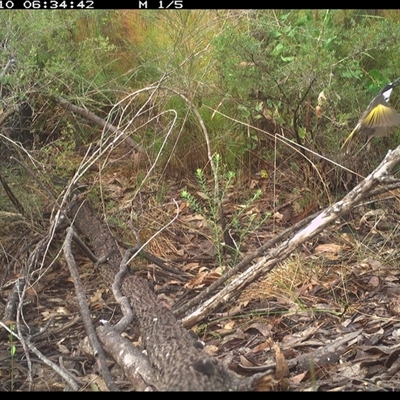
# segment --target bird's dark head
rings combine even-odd
[[[393,88],[399,85],[400,85],[400,78],[397,78],[397,79],[390,83],[381,90],[379,94],[383,95],[385,99],[385,101],[388,101],[389,99]]]
[[[380,92],[382,94],[389,90],[394,88],[399,85],[400,85],[400,78],[397,78],[397,79],[392,82],[391,82],[384,87]]]

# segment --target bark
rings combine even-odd
[[[155,294],[150,289],[146,280],[134,275],[127,275],[123,281],[121,289],[122,294],[130,299],[130,303],[138,322],[142,339],[145,346],[152,370],[151,374],[147,371],[142,376],[144,380],[152,375],[154,381],[146,383],[160,390],[175,390],[179,391],[198,390],[216,391],[251,390],[264,389],[268,388],[268,378],[262,373],[249,378],[239,376],[231,371],[222,363],[209,355],[199,346],[197,342],[167,308],[160,304]],[[111,286],[118,271],[122,258],[118,247],[107,227],[100,222],[92,212],[87,202],[73,208],[70,218],[75,220],[74,224],[76,228],[90,240],[94,253],[99,260],[104,257],[107,261],[100,265],[100,270],[107,283]],[[115,357],[116,361],[125,362],[124,371],[132,369],[133,359],[139,360],[129,348],[128,344],[124,343],[127,347],[121,347],[119,357]],[[99,336],[109,354],[115,354],[115,331],[106,336],[102,331]],[[141,383],[140,388],[145,387]]]

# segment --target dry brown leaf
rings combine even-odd
[[[253,189],[258,185],[259,181],[257,180],[252,179],[251,181],[250,179],[249,188],[252,189]]]
[[[70,350],[64,345],[59,342],[57,343],[58,349],[59,351],[64,354],[70,354]]]
[[[270,348],[270,346],[268,342],[266,341],[262,343],[261,343],[252,350],[254,354],[255,353],[258,353],[265,350],[265,349]]]
[[[304,371],[306,372],[301,373],[290,378],[290,380],[293,385],[297,385],[302,382],[305,377],[306,377],[309,372],[308,371]]]
[[[182,269],[186,272],[187,271],[191,271],[195,269],[198,269],[199,267],[199,263],[189,263],[185,265],[184,265]]]
[[[340,254],[340,253],[343,249],[343,247],[339,245],[331,243],[327,243],[329,244],[324,244],[320,245],[315,248],[314,253],[317,255],[319,255],[329,259],[334,260],[338,258]]]
[[[245,367],[254,367],[254,364],[247,359],[247,358],[242,355],[240,355],[240,364],[244,366]]]
[[[89,374],[83,377],[82,376],[82,381],[90,385],[92,391],[98,392],[99,391],[104,392],[108,392],[109,390],[103,379],[99,376],[94,374]]]
[[[224,329],[230,331],[228,330],[232,330],[235,324],[235,321],[232,320],[230,321],[224,325],[223,329],[224,327]]]
[[[280,212],[275,212],[273,216],[273,217],[277,222],[281,222],[283,218],[283,214],[279,213]]]
[[[315,249],[315,254],[333,253],[337,253],[343,248],[339,245],[331,243],[326,243],[328,244],[324,244],[318,245]]]
[[[183,287],[188,288],[201,287],[205,285],[209,285],[220,278],[221,274],[215,271],[209,272],[205,267],[201,267],[197,275],[187,283]]]
[[[185,255],[185,251],[184,249],[180,249],[175,252],[179,257],[183,257]]]
[[[380,281],[378,277],[376,276],[372,276],[369,281],[368,284],[373,287],[375,288],[379,287],[380,283]]]
[[[244,330],[247,332],[253,329],[259,332],[262,336],[267,337],[271,335],[272,325],[265,326],[267,325],[257,322],[252,324]]]
[[[199,214],[194,215],[188,214],[190,215],[186,215],[180,216],[180,218],[179,219],[184,222],[199,221],[203,221],[204,219],[204,217],[203,216]]]
[[[188,207],[188,203],[184,201],[181,201],[179,205],[179,212],[181,213],[184,209]]]
[[[363,260],[362,261],[360,265],[361,267],[365,267],[370,268],[375,271],[380,271],[385,269],[382,263],[379,261],[369,257]]]
[[[275,374],[275,379],[280,380],[285,377],[289,375],[289,368],[286,359],[281,350],[279,346],[272,339],[268,339],[271,346],[275,352],[276,365]]]
[[[102,307],[105,304],[103,299],[102,296],[103,292],[104,294],[104,290],[102,289],[98,289],[90,298],[88,303],[92,306],[98,307]]]
[[[219,279],[220,279],[221,275],[221,274],[215,271],[210,273],[205,277],[204,282],[204,284],[208,286],[209,285],[210,285]]]
[[[207,345],[204,348],[204,350],[207,354],[212,355],[216,355],[214,354],[218,353],[218,347],[214,345]]]
[[[198,191],[196,192],[197,196],[198,196],[203,200],[209,200],[209,196],[203,192]]]

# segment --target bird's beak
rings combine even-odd
[[[400,84],[400,77],[398,78],[392,82],[392,86],[394,87]]]

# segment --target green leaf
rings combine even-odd
[[[291,14],[289,11],[289,13],[281,15],[279,18],[281,21],[286,21],[286,20],[290,15]]]
[[[299,135],[300,138],[303,139],[306,137],[307,133],[306,129],[302,127],[299,127],[298,131]]]
[[[275,56],[279,56],[283,51],[284,49],[284,45],[282,43],[278,43],[276,47],[272,50],[271,55]]]
[[[277,30],[271,30],[269,33],[269,37],[272,38],[277,38],[281,36],[282,34]]]
[[[297,26],[301,26],[305,25],[308,21],[309,19],[308,15],[305,15],[301,17],[295,22],[295,24],[293,25]]]
[[[294,61],[295,57],[293,56],[286,56],[288,57],[281,56],[282,61],[285,62],[290,62]]]

